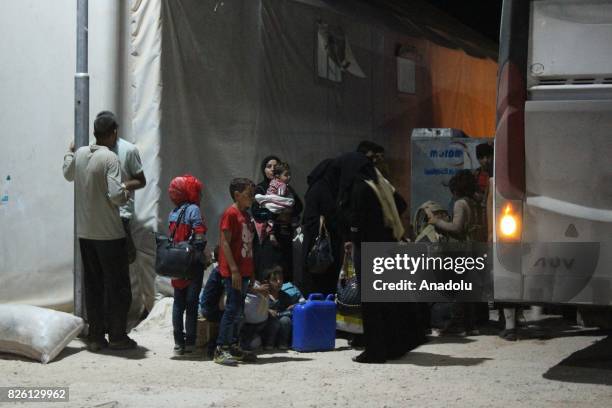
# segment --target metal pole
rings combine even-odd
[[[88,63],[88,0],[77,0],[77,26],[76,35],[77,39],[76,60],[75,87],[75,146],[77,150],[80,147],[88,145],[89,139],[89,86]],[[78,239],[76,232],[76,212],[77,198],[75,194],[74,201],[74,267],[74,313],[78,316],[85,317],[82,262],[81,261]]]

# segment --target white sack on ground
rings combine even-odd
[[[0,305],[0,352],[21,355],[41,362],[45,364],[51,361],[83,330],[84,324],[82,319],[70,314],[28,305]]]
[[[171,284],[171,278],[167,277],[160,276],[156,276],[155,281],[155,286],[158,299],[166,297],[174,297],[174,290]]]
[[[145,320],[139,324],[135,331],[140,332],[157,328],[159,329],[172,327],[172,311],[174,299],[169,297],[166,297],[156,302],[153,308]]]

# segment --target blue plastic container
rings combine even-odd
[[[293,333],[292,348],[297,351],[304,352],[333,350],[335,346],[336,316],[336,305],[334,299],[334,295],[329,295],[325,299],[323,294],[313,293],[308,298],[307,302],[295,306],[293,314]]]

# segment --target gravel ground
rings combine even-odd
[[[279,352],[260,355],[258,364],[223,367],[199,357],[188,359],[172,359],[172,340],[168,301],[164,301],[132,335],[140,346],[136,351],[88,353],[80,341],[74,340],[56,360],[46,365],[0,354],[0,386],[70,386],[70,401],[62,406],[71,407],[243,407],[465,407],[557,407],[561,406],[612,407],[612,335],[595,329],[581,329],[567,325],[558,317],[544,316],[535,327],[533,320],[520,341],[507,342],[494,335],[495,329],[485,330],[482,335],[466,338],[436,337],[398,361],[383,365],[359,365],[350,359],[359,352],[348,348],[346,340],[338,339],[334,352],[318,353]],[[22,403],[21,407],[60,406],[56,403]]]

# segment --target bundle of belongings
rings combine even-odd
[[[255,199],[259,205],[270,212],[270,219],[265,223],[256,223],[256,230],[261,243],[265,241],[266,237],[272,234],[274,227],[274,222],[280,217],[287,216],[287,211],[293,207],[295,201],[294,198],[289,195],[267,194],[264,195],[260,194],[256,194]]]
[[[433,225],[428,223],[428,217],[426,211],[427,208],[436,216],[446,221],[450,221],[450,216],[447,210],[445,209],[439,204],[433,201],[427,201],[421,205],[414,215],[413,223],[414,229],[416,235],[415,242],[428,242],[432,243],[443,242],[448,242],[452,239],[437,231]]]
[[[294,199],[291,197],[287,197],[274,194],[256,194],[255,199],[259,205],[267,209],[273,214],[278,214],[285,210],[292,208],[294,204]]]

